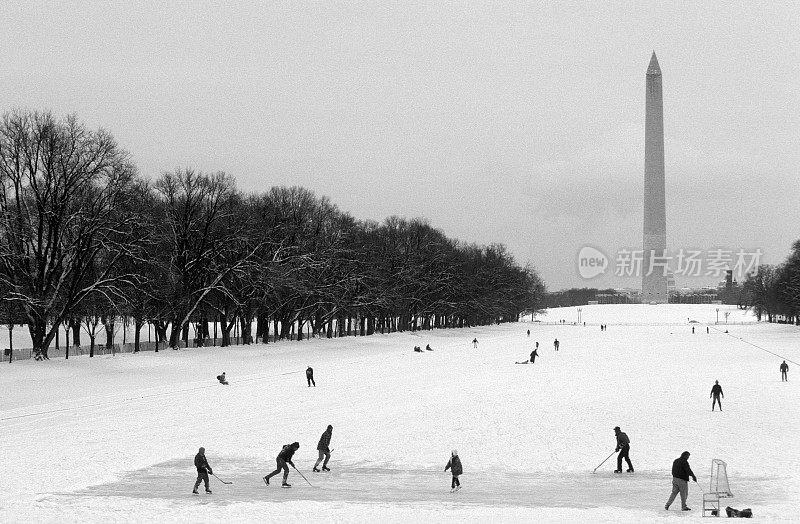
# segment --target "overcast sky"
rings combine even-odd
[[[640,286],[640,279],[615,277],[613,273],[583,281],[577,271],[577,254],[583,245],[593,245],[613,258],[620,248],[641,249],[644,140],[645,72],[654,49],[663,73],[668,248],[672,249],[762,249],[762,262],[781,262],[800,233],[800,35],[799,3],[625,2],[426,2],[304,2],[295,0],[243,3],[168,2],[104,2],[0,3],[0,109],[49,109],[59,115],[74,113],[91,127],[104,126],[129,150],[143,175],[151,179],[177,167],[228,172],[244,191],[261,191],[275,185],[301,185],[327,197],[357,218],[381,220],[387,216],[424,217],[449,236],[476,243],[505,242],[520,263],[531,262],[552,290],[572,286]],[[696,285],[717,279],[678,279],[678,285]]]

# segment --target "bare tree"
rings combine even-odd
[[[37,358],[47,358],[47,349],[61,321],[91,293],[115,293],[119,283],[127,276],[113,272],[121,257],[131,256],[135,241],[133,224],[140,218],[128,201],[136,173],[127,153],[118,146],[114,138],[104,130],[90,131],[72,115],[58,121],[49,113],[16,111],[5,115],[0,123],[0,278],[10,289],[10,298],[20,303],[25,313]]]

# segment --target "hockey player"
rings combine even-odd
[[[289,471],[287,464],[295,467],[292,461],[293,454],[300,446],[298,442],[295,442],[291,444],[284,445],[280,453],[276,458],[276,463],[277,465],[276,470],[263,478],[266,485],[269,485],[269,479],[274,476],[283,471],[283,478],[282,487],[292,487],[288,482],[287,483]]]
[[[194,464],[197,471],[197,478],[192,491],[193,494],[198,494],[198,487],[202,481],[204,484],[206,493],[211,494],[212,492],[209,487],[209,473],[213,474],[212,468],[209,465],[205,456],[205,448],[200,446],[199,450],[194,459]]]
[[[784,360],[780,366],[780,370],[782,379],[782,381],[788,381],[787,375],[789,367],[788,366],[785,360]]]
[[[308,387],[314,386],[315,388],[315,383],[313,375],[313,369],[309,366],[306,371],[307,383],[308,381]]]
[[[629,457],[630,445],[630,441],[627,435],[617,426],[614,430],[616,436],[617,444],[616,449],[619,453],[617,459],[617,469],[613,472],[618,473],[622,473],[622,460],[624,459],[628,466],[627,472],[631,473],[635,472]]]
[[[710,398],[712,398],[712,412],[716,404],[718,404],[720,408],[720,411],[722,411],[720,397],[724,398],[724,395],[718,381],[715,381],[715,385],[713,386],[710,394]]]
[[[463,472],[463,468],[459,457],[458,456],[457,450],[452,450],[451,457],[448,462],[446,466],[444,472],[451,468],[452,477],[451,492],[457,491],[461,487],[460,482],[458,478]]]
[[[327,466],[330,456],[330,447],[329,449],[333,429],[332,425],[328,425],[326,431],[322,434],[317,446],[319,456],[313,468],[313,472],[321,472],[318,468],[320,462],[324,460],[322,467],[322,471],[331,471]]]
[[[672,492],[665,506],[665,510],[669,510],[670,506],[678,494],[680,493],[682,509],[684,511],[692,510],[686,505],[686,501],[688,494],[688,481],[691,476],[696,483],[697,480],[688,463],[688,459],[690,455],[689,451],[684,451],[679,458],[673,461],[672,470],[673,479],[672,486]]]

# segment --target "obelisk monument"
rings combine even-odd
[[[643,241],[642,280],[642,303],[668,303],[667,278],[667,271],[664,257],[666,248],[665,185],[663,117],[662,88],[662,74],[654,51],[646,73],[646,102],[645,147]]]

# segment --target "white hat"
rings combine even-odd
[[[452,452],[452,456],[458,456],[458,454],[457,450],[453,449]]]

